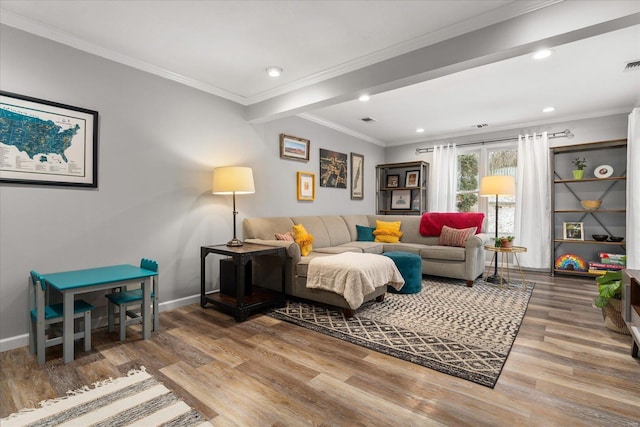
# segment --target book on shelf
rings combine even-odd
[[[625,266],[621,265],[614,264],[600,263],[594,262],[590,262],[588,263],[589,267],[589,270],[604,270],[602,271],[611,270],[615,270],[613,271],[621,270],[625,268]]]
[[[598,275],[602,275],[606,274],[608,270],[594,270],[590,269],[589,268],[588,273]]]
[[[600,251],[598,255],[600,259],[600,262],[606,264],[615,265],[626,266],[626,255],[620,254],[614,254],[602,252]]]

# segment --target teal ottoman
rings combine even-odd
[[[406,252],[395,251],[383,253],[383,256],[386,256],[392,259],[405,281],[405,285],[398,291],[388,285],[388,291],[394,293],[410,294],[420,292],[422,288],[422,270],[421,257],[418,255]]]

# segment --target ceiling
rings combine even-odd
[[[627,112],[640,104],[640,71],[623,71],[627,62],[640,60],[640,2],[634,1],[432,1],[56,1],[0,1],[0,19],[2,23],[168,78],[244,105],[248,121],[258,123],[295,114],[385,147]],[[554,54],[543,61],[532,61],[530,54],[539,47],[552,47]],[[285,69],[279,78],[268,77],[264,69],[273,64]],[[361,93],[372,96],[368,103],[356,100]],[[541,112],[548,105],[556,108],[552,113]],[[371,116],[375,121],[360,120]]]

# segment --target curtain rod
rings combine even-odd
[[[518,140],[518,137],[510,137],[506,138],[496,139],[480,141],[458,144],[456,145],[458,146],[479,145],[483,145],[489,143],[502,142],[509,141]],[[571,138],[574,136],[568,128],[563,131],[555,132],[548,134],[548,138],[551,139],[564,137]],[[416,155],[422,153],[433,152],[433,147],[428,148],[416,148],[415,153]]]

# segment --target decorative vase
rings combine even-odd
[[[501,247],[506,248],[511,248],[512,246],[512,242],[507,239],[502,239],[501,242]]]
[[[605,323],[605,327],[608,329],[618,333],[627,335],[631,335],[629,330],[626,325],[623,319],[621,311],[621,300],[617,299],[610,299],[605,307],[602,308],[603,319]]]
[[[580,169],[582,170],[572,170],[574,179],[583,179],[584,174],[584,170]]]

